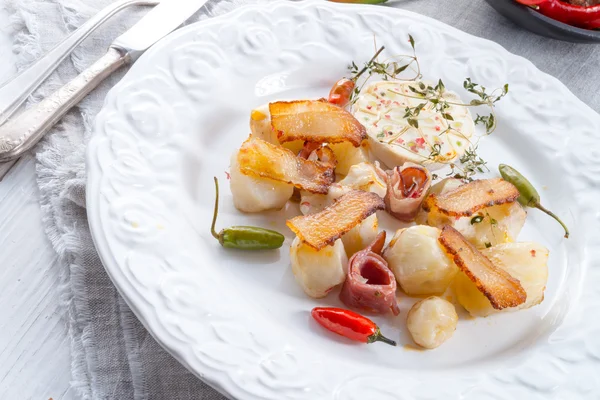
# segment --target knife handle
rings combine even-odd
[[[0,126],[0,162],[10,161],[19,157],[34,146],[52,126],[56,124],[70,109],[78,103],[112,73],[129,62],[129,56],[117,48],[111,47],[105,55],[71,81],[40,102],[34,105],[20,114],[10,119],[4,124]]]
[[[10,118],[26,100],[31,93],[42,83],[73,50],[78,45],[100,26],[118,12],[132,6],[143,5],[155,6],[160,0],[119,0],[110,4],[100,11],[47,53],[13,78],[0,86],[0,125]]]

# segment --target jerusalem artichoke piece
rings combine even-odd
[[[231,156],[230,173],[230,189],[232,194],[234,206],[242,212],[253,213],[269,210],[278,210],[283,208],[292,195],[294,190],[294,185],[265,178],[245,175],[240,171],[238,160],[239,151],[237,151]]]
[[[315,298],[323,298],[336,286],[343,283],[345,281],[348,269],[348,259],[342,241],[338,240],[331,245],[317,251],[311,247],[303,243],[296,237],[293,242],[290,249],[290,258],[292,266],[292,271],[297,282],[308,296]]]

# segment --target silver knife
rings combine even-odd
[[[0,126],[13,115],[31,94],[81,42],[115,14],[129,7],[139,5],[147,5],[154,6],[158,4],[160,0],[119,0],[111,3],[88,20],[61,42],[13,78],[0,86]]]
[[[54,124],[58,122],[70,109],[78,103],[112,73],[125,65],[135,62],[141,54],[159,40],[177,28],[182,24],[203,6],[208,0],[162,0],[159,4],[130,29],[114,41],[105,55],[74,79],[40,102],[14,117],[9,119],[6,123],[0,126],[0,163],[16,159],[32,148]]]

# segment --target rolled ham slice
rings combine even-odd
[[[376,313],[384,314],[391,311],[394,315],[398,315],[400,311],[396,300],[396,280],[387,263],[380,255],[385,243],[386,234],[383,230],[370,246],[352,256],[349,261],[349,268],[347,276],[340,294],[340,299],[346,306],[365,310]]]
[[[409,222],[414,220],[428,192],[431,185],[431,176],[428,170],[424,167],[415,163],[406,162],[402,166],[396,167],[392,170],[388,171],[387,188],[387,192],[385,197],[386,209],[390,214],[400,221]]]

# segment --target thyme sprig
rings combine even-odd
[[[450,101],[443,96],[446,91],[445,86],[441,78],[435,86],[427,85],[421,82],[414,86],[409,86],[409,90],[415,95],[410,95],[392,90],[389,90],[393,93],[411,98],[420,99],[425,101],[412,108],[406,108],[405,117],[410,125],[418,129],[418,121],[416,118],[422,109],[431,105],[429,108],[439,113],[446,122],[447,126],[446,130],[440,133],[440,135],[453,130],[450,122],[454,120],[451,114],[446,111],[452,106],[474,107],[486,105],[490,108],[490,114],[486,116],[482,116],[478,114],[474,122],[477,125],[481,124],[485,126],[487,135],[491,134],[496,128],[496,121],[494,109],[494,104],[508,94],[509,85],[505,84],[501,89],[496,89],[490,94],[486,93],[486,88],[476,83],[472,82],[471,78],[466,78],[462,86],[469,92],[477,95],[480,99],[474,99],[467,103],[462,103]]]
[[[472,145],[470,148],[466,149],[465,154],[459,158],[460,166],[454,163],[450,164],[451,170],[447,175],[459,179],[466,181],[473,181],[473,176],[479,173],[489,172],[489,168],[487,166],[487,162],[480,157],[477,153],[477,145]]]
[[[358,67],[353,61],[349,67],[350,72],[354,75],[356,75],[365,70],[368,72],[369,77],[375,74],[381,75],[383,80],[388,80],[390,79],[406,81],[413,81],[418,79],[421,77],[420,66],[416,53],[414,38],[409,34],[409,41],[413,51],[413,55],[399,55],[386,60],[382,62],[377,61],[377,57],[383,49],[383,46],[370,61],[366,63],[363,69],[359,71]],[[416,76],[409,79],[405,79],[399,78],[399,75],[414,64],[416,65]]]
[[[360,76],[366,72],[367,76],[360,87],[356,87],[350,99],[350,104],[354,104],[360,92],[373,75],[379,75],[386,81],[391,79],[401,81],[416,81],[422,77],[420,64],[416,54],[415,41],[413,37],[409,34],[409,42],[413,51],[413,55],[398,55],[380,62],[378,57],[385,47],[383,46],[376,52],[372,59],[365,63],[361,70],[353,60],[348,67],[353,79],[356,82]],[[401,78],[399,75],[412,66],[415,72],[415,76],[411,78]]]

